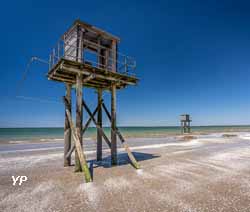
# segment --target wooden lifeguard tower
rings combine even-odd
[[[183,134],[186,133],[190,133],[191,131],[191,129],[190,124],[192,120],[190,119],[190,115],[188,114],[183,114],[180,116],[181,122],[181,130]]]
[[[69,166],[71,163],[71,154],[75,149],[75,170],[84,172],[86,182],[92,181],[89,168],[86,162],[86,158],[84,154],[83,145],[83,136],[92,120],[97,129],[97,161],[102,161],[102,138],[107,144],[111,151],[111,165],[117,165],[117,136],[119,137],[134,167],[140,168],[137,162],[116,125],[116,90],[124,88],[129,85],[137,85],[138,79],[130,73],[135,69],[136,63],[134,59],[118,52],[118,48],[119,38],[111,34],[79,20],[76,20],[70,28],[64,33],[56,47],[50,56],[50,65],[48,75],[48,79],[64,83],[66,88],[66,94],[63,98],[65,105],[65,120],[64,143],[64,166]],[[97,92],[97,104],[96,109],[92,112],[82,97],[83,87],[94,88]],[[102,127],[102,111],[104,111],[111,123],[111,134],[110,139],[106,136]],[[73,123],[71,111],[71,95],[72,85],[76,90],[76,124]],[[102,98],[102,94],[104,90],[111,91],[111,111],[110,113]],[[89,116],[89,118],[83,127],[83,108]],[[74,142],[70,141],[72,136]]]

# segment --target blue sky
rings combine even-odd
[[[137,58],[137,68],[136,72],[140,79],[139,85],[118,92],[118,125],[140,125],[146,126],[179,125],[179,114],[188,113],[192,115],[194,125],[233,124],[250,124],[250,27],[250,2],[237,0],[205,1],[200,0],[152,1],[93,1],[5,1],[1,3],[0,15],[1,31],[0,36],[1,44],[0,59],[1,63],[0,94],[0,127],[16,127],[63,126],[64,120],[64,109],[61,103],[61,97],[64,93],[64,88],[61,84],[47,81],[45,75],[47,71],[47,66],[42,64],[33,64],[28,77],[18,93],[23,96],[50,99],[58,102],[43,102],[23,100],[15,97],[17,92],[17,85],[28,61],[32,55],[47,59],[51,49],[58,39],[74,20],[78,18],[113,33],[121,38],[120,51]],[[95,104],[96,96],[92,90],[84,89],[84,95],[92,109]],[[109,104],[109,94],[105,94],[105,101]]]

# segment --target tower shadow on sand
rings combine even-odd
[[[114,167],[111,163],[111,156],[107,156],[103,158],[102,161],[98,161],[94,159],[92,160],[88,160],[89,167],[91,172],[92,178],[94,177],[94,168],[102,167],[105,168],[110,168]],[[149,154],[150,153],[133,152],[133,154],[139,163],[141,161],[154,159],[160,157],[159,155]],[[118,154],[118,162],[116,166],[122,166],[130,164],[133,166],[133,165],[130,160],[127,153],[122,153]]]

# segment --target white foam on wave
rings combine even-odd
[[[250,140],[250,133],[239,133],[239,136],[238,134],[239,138],[243,139]]]
[[[65,139],[61,138],[44,138],[40,139],[40,141],[62,141]]]
[[[21,144],[26,143],[29,141],[27,140],[11,140],[7,143],[14,144]]]
[[[64,138],[41,138],[40,141],[44,142],[45,141],[64,141]],[[83,137],[83,140],[89,141],[94,140],[90,137]]]
[[[221,133],[213,133],[206,135],[200,135],[197,137],[202,138],[219,138],[225,133],[219,132]]]
[[[189,141],[183,142],[174,142],[170,143],[156,144],[140,146],[130,147],[131,150],[148,149],[152,149],[164,147],[173,146],[198,146],[203,144],[199,142],[201,140],[199,139],[194,139]]]
[[[87,141],[91,141],[94,140],[90,137],[83,137],[83,140]]]

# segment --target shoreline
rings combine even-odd
[[[110,160],[110,150],[106,149],[103,153],[103,162],[95,162],[95,146],[90,140],[86,144],[86,156],[89,163],[93,163],[93,170],[94,182],[86,184],[82,173],[74,173],[74,166],[63,167],[63,148],[57,149],[37,150],[7,153],[0,153],[0,184],[1,188],[0,197],[0,210],[9,212],[30,211],[42,212],[47,211],[96,211],[100,212],[113,211],[121,212],[126,211],[220,211],[250,211],[250,175],[249,171],[250,163],[250,133],[239,133],[237,137],[223,137],[221,133],[202,135],[186,140],[170,140],[166,138],[153,138],[127,139],[130,147],[141,166],[141,170],[136,170],[131,166],[123,149],[118,149],[119,164],[111,167]],[[24,175],[28,177],[28,181],[21,186],[13,186],[11,176],[17,176]],[[111,206],[108,200],[115,198],[116,202]],[[16,145],[8,145],[13,147]]]
[[[222,130],[200,131],[195,131],[188,134],[174,133],[168,133],[170,132],[159,134],[158,132],[157,134],[151,133],[146,134],[130,135],[123,134],[125,139],[138,139],[142,138],[146,139],[163,138],[180,138],[184,136],[198,136],[214,134],[236,134],[243,133],[241,134],[249,133],[250,136],[250,129],[244,130],[237,130],[233,129],[229,130],[230,129],[226,130]],[[33,144],[52,143],[63,143],[65,138],[61,137],[51,137],[53,138],[46,137],[42,138],[38,137],[39,138],[35,137],[34,138],[24,139],[15,138],[9,139],[0,139],[0,147],[1,145],[5,145],[28,144]],[[90,141],[95,142],[96,138],[96,136],[92,136],[90,137],[83,137],[83,141]]]

